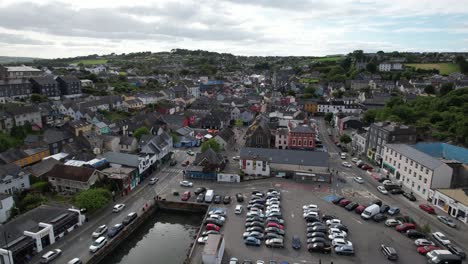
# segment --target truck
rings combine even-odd
[[[380,206],[376,204],[373,204],[369,206],[362,212],[361,217],[366,220],[371,218],[375,215],[379,213],[380,213]]]
[[[212,190],[207,190],[205,194],[205,202],[207,203],[211,203],[213,199],[214,195],[214,191]]]
[[[401,187],[401,185],[396,183],[390,182],[392,183],[384,183],[384,185],[383,185],[386,190],[389,191],[393,190],[394,189],[400,189]]]

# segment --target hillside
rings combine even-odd
[[[0,64],[8,64],[25,63],[30,63],[39,58],[23,57],[14,57],[4,56],[0,56]]]

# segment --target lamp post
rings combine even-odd
[[[10,250],[8,248],[9,244],[8,246],[8,238],[10,237],[10,233],[9,235],[6,231],[3,232],[5,243],[5,248],[7,252],[8,256],[9,264],[12,264],[13,262],[10,255]]]

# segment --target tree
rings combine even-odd
[[[296,96],[296,92],[292,90],[288,90],[287,93],[287,95],[292,96]]]
[[[240,119],[236,119],[235,122],[235,126],[238,127],[242,127],[243,125],[243,121]]]
[[[90,189],[79,192],[74,198],[75,205],[79,208],[85,208],[90,211],[94,211],[105,206],[111,201],[112,195],[110,191],[106,189],[102,188],[97,188],[95,189]]]
[[[454,90],[454,84],[452,83],[447,83],[443,84],[440,90],[440,95],[443,96],[447,94],[453,90]]]
[[[325,118],[323,119],[329,123],[331,122],[333,117],[333,113],[326,113],[324,117]]]
[[[377,111],[373,109],[369,110],[367,110],[364,114],[363,118],[363,122],[368,125],[375,122],[377,115]]]
[[[316,88],[310,85],[308,87],[304,89],[304,94],[303,98],[307,98],[305,99],[311,98],[315,96]]]
[[[137,129],[136,129],[134,133],[133,132],[133,136],[139,140],[140,139],[142,135],[146,135],[151,133],[150,132],[148,128],[146,127],[141,127]]]
[[[47,97],[43,95],[33,93],[32,95],[31,93],[31,102],[36,103],[45,102],[47,101]]]
[[[375,63],[371,62],[370,64],[369,62],[366,66],[366,70],[372,73],[376,73],[377,71],[377,65]]]
[[[210,148],[214,150],[215,152],[219,152],[221,148],[220,144],[215,140],[213,138],[204,142],[201,146],[201,152],[204,152]]]
[[[340,142],[344,144],[349,144],[352,140],[350,136],[346,134],[343,134],[340,138]]]
[[[424,88],[424,92],[428,94],[435,94],[435,87],[431,85],[428,85]]]

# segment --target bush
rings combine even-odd
[[[43,203],[41,202],[45,202],[46,200],[41,194],[33,193],[28,193],[25,197],[20,200],[19,207],[20,211],[22,211],[22,212],[30,210],[37,207]]]
[[[106,189],[100,188],[95,189],[91,189],[79,192],[74,198],[74,202],[77,207],[81,208],[85,208],[89,211],[94,211],[101,208],[105,206],[111,201],[112,195],[110,191]]]
[[[49,187],[49,183],[45,181],[41,181],[39,182],[34,183],[31,185],[31,189],[36,192],[43,193],[49,192],[50,188]]]

